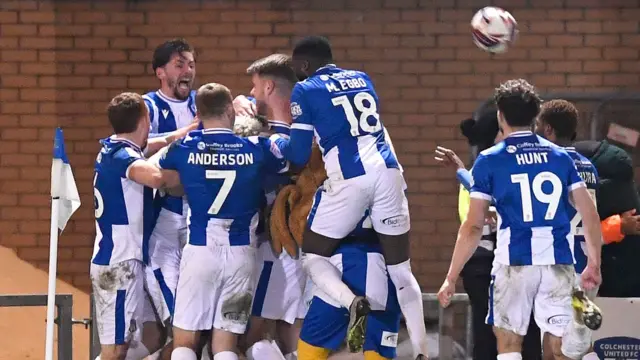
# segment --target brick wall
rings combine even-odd
[[[431,156],[436,143],[453,148],[467,159],[466,145],[457,128],[459,121],[470,114],[500,81],[513,77],[526,77],[544,91],[594,92],[639,87],[640,7],[639,0],[505,0],[492,3],[506,5],[520,23],[521,35],[517,45],[504,55],[493,56],[476,49],[471,42],[468,23],[474,11],[490,1],[464,0],[421,0],[161,1],[67,1],[3,0],[0,4],[0,245],[16,248],[19,256],[46,270],[48,258],[49,188],[53,127],[63,126],[69,155],[84,203],[60,238],[59,271],[63,279],[86,289],[94,232],[91,180],[98,139],[110,135],[103,109],[112,96],[124,90],[147,91],[158,86],[149,67],[153,47],[171,37],[183,36],[198,48],[197,68],[199,81],[223,82],[239,94],[250,90],[250,81],[242,72],[252,60],[275,51],[289,51],[294,37],[314,33],[331,37],[339,65],[366,70],[375,82],[380,96],[382,117],[394,140],[409,183],[413,234],[413,267],[422,285],[429,290],[437,289],[448,264],[457,229],[457,188],[452,172],[436,168]]]

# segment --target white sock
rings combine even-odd
[[[413,350],[414,354],[414,358],[421,354],[426,356],[428,354],[427,349],[427,335],[424,320],[424,314],[421,290],[417,281],[412,273],[410,265],[410,259],[399,264],[386,266],[390,277],[395,286],[398,300],[401,310],[404,316]]]
[[[141,360],[145,358],[149,355],[149,351],[146,347],[142,342],[136,342],[135,346],[130,346],[127,351],[126,355],[125,360]]]
[[[288,354],[284,356],[284,359],[287,360],[296,360],[298,359],[297,355],[297,351],[295,351],[293,352]]]
[[[101,358],[99,354],[94,360],[101,360]]]
[[[598,356],[595,352],[591,352],[589,353],[588,353],[582,357],[582,360],[600,360]]]
[[[214,355],[214,356],[213,360],[238,360],[238,357],[236,353],[231,351],[223,351]]]
[[[562,338],[561,351],[563,355],[571,359],[580,359],[583,354],[588,351],[591,344],[591,330],[582,324],[579,324],[573,319],[566,327]]]
[[[511,353],[500,354],[497,356],[497,360],[522,360],[522,356],[521,353],[513,352]]]
[[[183,347],[178,347],[173,350],[171,356],[171,360],[197,360],[197,356],[195,352],[189,348]]]
[[[248,360],[283,360],[284,358],[279,349],[279,348],[267,340],[262,340],[252,345],[246,352],[246,356]]]
[[[317,287],[326,294],[340,303],[344,308],[349,309],[356,296],[341,279],[342,276],[339,270],[330,262],[329,258],[320,256],[315,254],[306,253],[302,255],[302,264],[308,275]]]

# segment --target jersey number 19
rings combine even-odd
[[[377,106],[374,98],[369,92],[358,92],[353,99],[353,106],[347,95],[343,95],[331,99],[334,106],[342,106],[346,117],[350,125],[350,132],[352,136],[356,137],[376,132],[381,130],[382,126],[379,120],[380,117],[377,111]],[[374,118],[374,125],[370,125],[369,118]],[[357,118],[354,108],[361,114]]]
[[[530,222],[534,221],[532,195],[539,202],[547,204],[547,208],[544,215],[544,220],[554,220],[562,194],[562,183],[559,177],[553,173],[546,171],[537,174],[531,182],[527,173],[513,174],[511,176],[512,183],[517,183],[520,187],[522,210],[522,217],[524,222]],[[544,182],[551,182],[552,188],[551,193],[545,193],[542,188]]]

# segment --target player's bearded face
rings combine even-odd
[[[186,52],[178,54],[174,54],[168,64],[164,68],[164,80],[175,98],[181,100],[187,99],[193,87],[196,71],[194,58],[192,53]]]

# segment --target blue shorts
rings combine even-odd
[[[374,246],[366,244],[344,244],[337,250],[336,254],[331,257],[331,261],[337,268],[342,270],[342,279],[357,296],[367,296],[372,306],[372,310],[367,319],[363,351],[373,351],[386,358],[395,358],[401,314],[394,287],[387,275],[385,263],[378,246]],[[300,335],[300,339],[310,345],[336,351],[344,344],[349,320],[349,313],[347,309],[338,305],[336,301],[316,292],[305,318]]]

